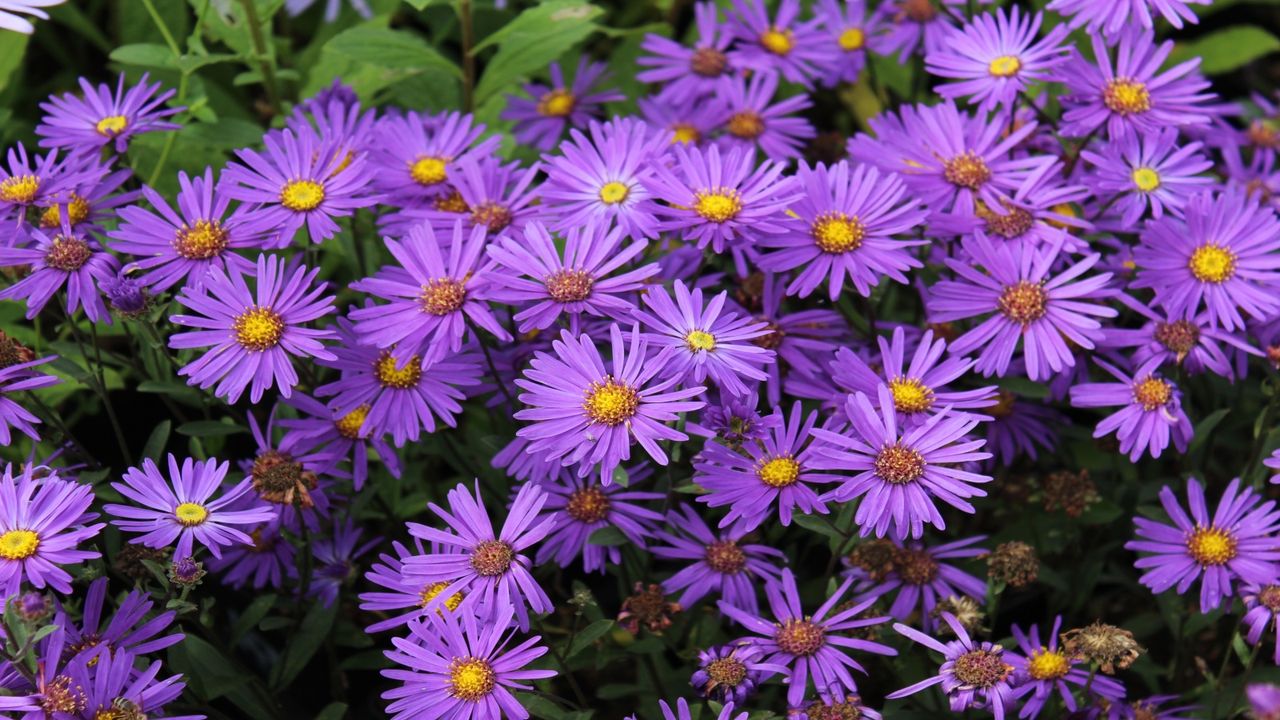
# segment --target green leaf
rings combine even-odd
[[[29,40],[29,36],[17,33],[6,33],[5,42],[0,43],[0,92],[6,88],[14,72],[21,66]]]
[[[236,620],[231,631],[231,645],[236,645],[246,633],[260,622],[272,608],[276,600],[276,594],[267,594],[256,597]]]
[[[337,611],[337,602],[327,608],[322,602],[316,602],[306,615],[287,647],[273,679],[272,686],[278,688],[287,686],[306,666],[327,637],[335,619]]]
[[[593,545],[608,546],[618,546],[626,544],[628,541],[624,534],[617,528],[611,525],[600,528],[592,533],[588,539],[588,543]]]
[[[1239,68],[1263,56],[1280,49],[1280,39],[1260,27],[1240,25],[1229,27],[1216,31],[1190,42],[1178,44],[1170,57],[1170,63],[1180,62],[1196,57],[1201,57],[1200,71],[1210,75],[1226,73]]]
[[[456,77],[461,77],[461,70],[451,61],[438,53],[424,39],[410,32],[373,27],[356,27],[341,33],[330,40],[325,46],[325,50],[353,60],[388,69],[413,70],[415,74],[436,70],[449,72]]]
[[[420,11],[440,0],[405,0],[406,3],[415,9]]]
[[[525,10],[512,21],[474,47],[473,54],[491,46],[498,46],[498,51],[489,61],[476,90],[476,104],[507,91],[530,73],[542,69],[597,30],[594,19],[602,13],[601,9],[579,0],[552,0]]]
[[[320,713],[315,716],[315,720],[341,720],[346,716],[348,707],[347,703],[334,702],[322,709]]]
[[[612,619],[602,619],[594,622],[578,632],[565,658],[570,659],[585,649],[593,645],[596,640],[611,631],[615,624]]]
[[[243,428],[233,424],[209,420],[211,421],[196,421],[185,423],[176,429],[179,434],[196,437],[220,437],[244,432]]]
[[[166,419],[159,423],[153,430],[144,446],[142,456],[154,460],[158,460],[166,445],[171,434],[172,424],[170,420]]]
[[[144,43],[121,45],[110,53],[110,59],[125,65],[152,68],[173,69],[178,67],[177,59],[169,48],[162,44]]]

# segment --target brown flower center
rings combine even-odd
[[[471,567],[480,575],[484,577],[492,577],[504,574],[510,567],[515,557],[515,552],[511,545],[503,541],[497,540],[489,540],[479,543],[472,552],[470,559]]]
[[[184,225],[176,231],[173,246],[176,252],[183,258],[193,260],[208,260],[221,254],[228,246],[229,234],[217,220],[199,220],[192,226]]]
[[[754,140],[762,135],[765,130],[764,118],[752,110],[745,110],[732,115],[727,122],[727,129],[730,134],[743,140]]]
[[[984,159],[972,151],[968,151],[945,162],[944,167],[944,178],[954,185],[972,190],[978,190],[990,179],[992,174]]]
[[[447,315],[460,309],[466,300],[467,291],[464,282],[451,278],[443,277],[431,280],[421,287],[420,300],[423,312],[437,316]]]
[[[924,474],[926,462],[922,454],[913,449],[896,443],[882,448],[874,460],[874,468],[877,475],[882,479],[890,484],[899,485],[910,483],[918,479]]]
[[[723,74],[727,67],[727,57],[723,52],[711,47],[699,47],[693,52],[690,62],[690,68],[695,74],[705,77],[717,77]]]
[[[594,282],[593,276],[585,270],[575,269],[563,269],[555,272],[546,278],[545,285],[549,296],[555,301],[561,303],[579,302],[587,299],[591,294]]]
[[[932,582],[937,576],[940,567],[930,554],[925,549],[899,548],[896,563],[896,568],[900,578],[906,583],[911,585],[922,586]]]
[[[608,516],[610,509],[610,502],[605,492],[598,486],[588,486],[574,491],[570,494],[566,504],[565,511],[573,520],[583,523],[589,524],[602,521]]]
[[[777,627],[774,639],[780,650],[785,653],[793,656],[804,657],[810,656],[818,652],[825,645],[825,631],[822,626],[808,620],[790,619]]]
[[[1280,585],[1272,585],[1263,586],[1257,595],[1258,602],[1269,610],[1274,614],[1280,613]]]
[[[1048,294],[1038,283],[1034,283],[1024,280],[1004,288],[997,302],[998,309],[1010,320],[1025,326],[1037,321],[1047,313]]]
[[[292,504],[296,497],[304,508],[311,508],[313,503],[308,492],[317,487],[318,482],[315,474],[307,470],[288,453],[275,450],[267,450],[255,458],[250,472],[253,487],[264,501],[280,504]]]
[[[953,676],[964,685],[975,688],[990,688],[1006,680],[1013,673],[1013,668],[1005,663],[1000,654],[987,650],[971,650],[955,659],[952,669]]]
[[[473,223],[487,228],[490,234],[497,233],[509,226],[513,219],[513,213],[504,205],[494,202],[487,202],[479,205],[471,211],[471,218]]]
[[[73,272],[79,270],[92,257],[92,251],[87,242],[79,237],[72,236],[56,235],[45,254],[44,262],[46,266],[65,272]]]
[[[708,566],[717,572],[728,575],[732,575],[742,571],[745,567],[747,558],[745,553],[733,540],[721,540],[710,543],[706,548],[705,559]]]
[[[1200,328],[1193,322],[1183,319],[1169,323],[1163,322],[1158,322],[1154,332],[1154,336],[1156,340],[1181,358],[1188,354],[1198,343],[1200,336]]]
[[[716,659],[707,665],[705,671],[714,686],[736,687],[747,677],[747,669],[745,664],[741,661],[731,657]]]

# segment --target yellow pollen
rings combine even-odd
[[[463,214],[471,211],[465,200],[458,191],[454,190],[449,193],[436,198],[433,203],[434,209],[444,212]]]
[[[40,180],[35,175],[17,175],[6,178],[0,182],[0,201],[18,204],[29,204],[36,198],[40,185]]]
[[[1145,84],[1129,78],[1117,77],[1108,81],[1103,91],[1103,101],[1105,106],[1113,112],[1123,115],[1143,113],[1151,109],[1152,105],[1150,94]]]
[[[1017,74],[1021,68],[1021,63],[1020,59],[1014,56],[1007,55],[994,58],[989,65],[989,72],[992,76],[1004,78],[1011,77]]]
[[[76,225],[84,222],[90,217],[91,207],[87,200],[73,192],[67,205],[70,225]],[[40,225],[44,228],[57,228],[61,226],[61,214],[59,205],[55,204],[45,209],[40,218]]]
[[[1187,549],[1192,558],[1202,566],[1220,566],[1235,558],[1237,551],[1237,544],[1235,539],[1226,531],[1212,526],[1207,528],[1198,526],[1187,536],[1186,543]]]
[[[673,125],[670,129],[673,134],[672,143],[687,144],[695,143],[700,140],[701,134],[695,126],[688,124],[678,123]]]
[[[449,583],[441,581],[426,585],[420,593],[420,607],[425,607],[441,593],[447,588]],[[460,592],[456,592],[442,603],[451,611],[456,610],[463,600],[465,596]]]
[[[561,303],[580,302],[591,296],[595,278],[587,270],[571,269],[565,269],[554,272],[543,281],[549,296],[554,300]]]
[[[727,122],[727,131],[735,137],[746,140],[754,140],[760,137],[765,131],[765,121],[757,112],[750,110],[745,110],[732,115]]]
[[[612,205],[620,203],[626,200],[630,193],[630,189],[626,184],[616,181],[612,181],[607,183],[599,190],[599,196],[602,202],[608,205]]]
[[[1027,672],[1034,680],[1055,680],[1066,675],[1070,669],[1070,663],[1066,655],[1062,652],[1041,647],[1038,651],[1033,652],[1027,663]]]
[[[706,220],[717,223],[723,223],[734,219],[743,209],[737,190],[726,188],[718,188],[713,190],[701,191],[695,194],[694,211]]]
[[[1163,407],[1169,403],[1173,394],[1173,386],[1168,381],[1155,377],[1149,376],[1135,382],[1132,389],[1135,402],[1139,404],[1147,411],[1152,411]]]
[[[404,366],[398,366],[396,360],[389,351],[383,351],[375,365],[375,376],[381,385],[386,388],[405,389],[416,387],[420,380],[422,373],[420,356],[416,355],[412,356]]]
[[[297,212],[305,212],[313,210],[319,206],[325,198],[325,189],[321,184],[311,180],[294,180],[287,183],[281,191],[280,196],[280,202],[284,207]]]
[[[199,220],[192,226],[184,225],[176,231],[173,246],[176,252],[183,258],[193,260],[207,260],[218,256],[227,248],[229,241],[229,233],[223,228],[218,220]]]
[[[757,475],[764,484],[776,488],[783,488],[791,485],[798,481],[801,468],[800,464],[791,456],[781,456],[772,458],[760,464],[757,470]]]
[[[1147,167],[1139,167],[1132,172],[1132,179],[1136,187],[1143,192],[1151,192],[1160,187],[1161,183],[1159,174],[1154,169]]]
[[[410,174],[413,180],[419,184],[426,186],[436,185],[443,182],[447,179],[446,158],[425,156],[419,158],[410,165]]]
[[[1235,272],[1236,260],[1235,254],[1230,250],[1211,243],[1207,243],[1197,248],[1192,254],[1188,262],[1188,266],[1193,276],[1199,281],[1209,283],[1221,283],[1233,277]]]
[[[44,259],[45,265],[66,272],[73,272],[79,269],[92,258],[93,251],[83,239],[74,236],[69,237],[59,234],[51,242]]]
[[[685,339],[685,343],[688,349],[693,352],[702,351],[711,351],[715,349],[716,345],[715,336],[708,332],[700,330],[693,330],[686,335]]]
[[[900,444],[885,445],[877,455],[873,463],[875,474],[886,482],[895,485],[901,485],[913,482],[924,475],[926,462],[923,456],[918,451]]]
[[[191,527],[201,525],[208,517],[209,513],[207,509],[199,504],[191,502],[184,502],[176,507],[173,513],[180,524],[186,527]]]
[[[794,39],[792,31],[785,29],[780,29],[773,27],[760,35],[759,40],[760,44],[767,50],[775,55],[784,56],[788,54],[792,49],[794,45]]]
[[[461,309],[466,299],[466,289],[464,283],[451,278],[437,278],[422,286],[420,296],[422,311],[432,315],[441,316],[446,315]]]
[[[817,247],[825,253],[834,255],[846,253],[859,248],[865,238],[866,230],[858,217],[851,217],[839,212],[830,212],[820,215],[811,225],[811,234]]]
[[[128,122],[124,116],[118,115],[113,115],[102,118],[96,125],[96,129],[99,134],[108,137],[113,137],[124,131],[127,126]]]
[[[369,404],[363,404],[334,421],[335,426],[340,435],[351,440],[360,438],[362,428],[371,408]]]
[[[839,36],[837,40],[839,47],[844,51],[849,52],[859,50],[863,48],[865,43],[865,31],[860,28],[852,27],[844,30]]]
[[[0,535],[0,558],[8,560],[24,560],[35,555],[40,542],[39,537],[35,531],[17,529],[8,531]]]
[[[608,517],[610,508],[610,501],[601,487],[593,485],[574,490],[569,496],[565,506],[565,512],[571,518],[579,522],[589,524],[603,521]]]
[[[539,99],[536,106],[536,111],[541,115],[551,117],[564,117],[569,115],[573,112],[576,100],[573,94],[565,89],[556,89],[548,92]]]
[[[595,382],[587,390],[583,405],[584,411],[592,422],[610,426],[615,426],[627,421],[636,414],[639,404],[639,394],[629,386],[615,381],[612,377],[606,376],[604,383]]]
[[[496,673],[487,661],[473,657],[462,659],[454,659],[449,666],[450,680],[450,694],[454,697],[469,702],[478,702],[492,692],[496,684]]]
[[[247,309],[234,320],[233,328],[237,342],[250,351],[262,352],[275,347],[279,342],[284,332],[284,325],[282,317],[269,308],[255,306]]]
[[[979,190],[991,177],[991,171],[983,158],[971,150],[947,160],[944,165],[944,179],[954,185],[972,190]]]
[[[891,392],[896,410],[907,414],[919,413],[929,410],[935,401],[933,391],[919,380],[914,378],[895,378],[889,382],[889,388]]]
[[[997,302],[998,309],[1010,320],[1026,326],[1038,320],[1045,315],[1047,310],[1048,296],[1044,289],[1038,284],[1023,280],[1013,285],[1005,287]]]

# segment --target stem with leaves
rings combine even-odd
[[[269,50],[254,0],[240,0],[240,4],[244,9],[256,60],[258,61],[263,82],[273,114],[279,115],[281,111],[281,100],[274,68]]]

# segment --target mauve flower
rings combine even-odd
[[[738,527],[731,527],[716,534],[690,505],[684,504],[666,515],[670,531],[662,530],[655,532],[655,538],[664,544],[653,544],[648,550],[656,557],[689,563],[663,582],[663,590],[668,593],[680,592],[678,603],[687,609],[707,595],[712,595],[718,600],[753,614],[758,612],[757,589],[758,583],[778,580],[778,561],[785,560],[783,552],[765,545],[742,542],[748,531]]]
[[[760,74],[780,75],[787,80],[809,87],[831,58],[828,47],[822,42],[824,34],[817,19],[800,20],[801,4],[799,0],[781,0],[772,16],[768,5],[762,0],[733,0],[728,19],[730,31],[735,41],[735,48],[729,55],[744,68]]]
[[[23,433],[35,442],[40,439],[35,427],[41,423],[40,419],[14,400],[6,396],[59,384],[62,380],[56,376],[42,373],[32,369],[57,360],[57,355],[16,363],[0,368],[0,446],[9,447],[14,443],[13,430]]]
[[[453,112],[424,117],[412,111],[400,116],[388,116],[381,119],[375,129],[376,141],[369,146],[369,164],[373,174],[372,181],[385,196],[385,202],[396,205],[410,205],[430,200],[449,193],[456,163],[473,158],[488,158],[496,149],[500,139],[495,135],[480,141],[486,126],[474,122],[472,115]]]
[[[1081,157],[1095,168],[1092,182],[1099,196],[1114,198],[1114,209],[1121,214],[1120,221],[1125,227],[1135,227],[1149,208],[1152,218],[1159,220],[1166,211],[1181,216],[1188,199],[1202,187],[1213,182],[1212,177],[1202,174],[1214,166],[1200,151],[1204,148],[1201,143],[1193,142],[1178,146],[1179,131],[1171,126],[1150,133],[1126,133],[1105,147],[1105,152],[1082,151]]]
[[[176,93],[171,89],[156,95],[162,84],[147,85],[149,74],[144,73],[135,86],[125,90],[125,76],[122,72],[114,93],[108,84],[94,86],[81,76],[79,83],[83,95],[78,97],[70,93],[51,97],[39,107],[46,114],[36,129],[41,147],[64,148],[73,153],[95,153],[101,148],[110,146],[118,153],[125,153],[131,138],[138,134],[163,130],[178,130],[181,126],[165,119],[185,109],[162,107]]]
[[[1003,720],[1007,710],[1011,710],[1015,701],[1014,688],[1019,679],[1015,675],[1015,668],[1007,660],[1002,646],[990,642],[974,640],[951,613],[944,613],[942,618],[957,638],[945,643],[900,623],[894,623],[896,632],[944,656],[936,675],[886,695],[889,700],[908,696],[935,685],[940,685],[953,713],[961,713],[971,708],[990,709],[998,720]]]
[[[1195,24],[1198,20],[1190,5],[1209,5],[1213,0],[1052,0],[1046,8],[1071,18],[1070,28],[1085,27],[1092,35],[1102,30],[1108,35],[1116,35],[1128,27],[1132,27],[1135,19],[1144,27],[1150,29],[1161,16],[1174,27],[1182,29],[1184,21]]]
[[[1115,431],[1120,443],[1120,451],[1136,462],[1144,453],[1158,458],[1172,441],[1180,452],[1184,452],[1193,433],[1191,424],[1181,406],[1181,394],[1175,384],[1157,373],[1164,359],[1157,356],[1144,362],[1131,375],[1104,361],[1095,358],[1095,362],[1119,382],[1101,383],[1084,383],[1073,386],[1070,391],[1071,404],[1076,407],[1117,407],[1121,408],[1099,423],[1093,437],[1103,437]]]
[[[67,0],[6,0],[3,8],[0,8],[0,28],[29,35],[34,31],[34,25],[18,13],[24,14],[44,20],[48,19],[47,13],[40,9],[60,5]]]
[[[718,143],[726,148],[758,149],[765,157],[782,160],[798,158],[805,143],[813,138],[817,133],[806,118],[796,115],[812,106],[807,95],[797,95],[774,102],[779,79],[775,74],[760,73],[747,78],[742,76],[728,77],[722,80],[716,94],[716,99],[721,108],[717,123],[726,132],[718,138]]]
[[[80,563],[101,556],[97,551],[76,549],[79,544],[96,536],[105,527],[104,523],[89,524],[98,514],[88,512],[94,498],[93,489],[89,486],[62,479],[52,469],[27,465],[16,468],[7,464],[0,476],[0,597],[6,603],[20,592],[24,581],[37,589],[49,587],[62,593],[71,593],[71,575],[60,566]]]
[[[111,316],[102,299],[99,287],[115,279],[119,265],[115,257],[104,250],[97,240],[88,233],[78,233],[66,228],[48,233],[32,228],[29,235],[34,244],[29,247],[0,246],[0,267],[29,266],[30,272],[0,293],[0,300],[23,299],[27,306],[26,319],[34,319],[58,291],[65,291],[65,308],[68,316],[82,307],[89,321],[111,323]]]
[[[609,82],[610,77],[605,63],[592,62],[588,54],[582,54],[571,84],[567,83],[559,62],[552,62],[548,67],[550,86],[532,82],[522,87],[529,97],[507,96],[506,108],[501,113],[502,120],[515,120],[514,135],[518,141],[541,150],[549,150],[555,147],[567,127],[581,128],[601,113],[603,104],[623,100],[624,96],[616,90],[597,88],[599,84]]]
[[[636,79],[642,82],[662,85],[660,95],[663,100],[673,103],[687,105],[714,94],[719,86],[719,79],[738,71],[739,57],[726,54],[734,36],[718,19],[719,10],[715,2],[704,1],[694,4],[695,20],[698,37],[693,47],[688,47],[670,38],[651,33],[646,34],[641,46],[644,53],[635,62],[644,69],[636,73]]]

